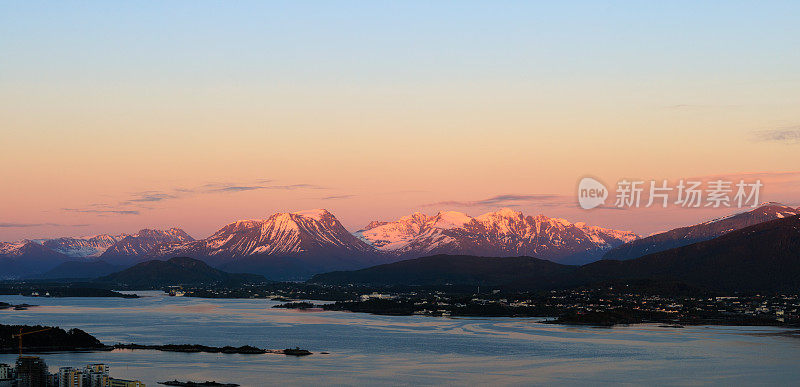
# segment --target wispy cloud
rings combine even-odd
[[[261,186],[227,186],[225,187],[215,188],[209,189],[208,193],[209,192],[238,192],[265,189],[265,187]]]
[[[121,210],[123,209],[115,210],[103,210],[93,209],[71,208],[63,208],[62,210],[67,212],[84,213],[103,215],[136,215],[140,214],[140,210]]]
[[[4,222],[0,222],[0,228],[17,228],[40,227],[46,226],[59,227],[85,227],[90,225],[88,224],[70,224],[48,223],[24,223]]]
[[[307,183],[283,185],[260,184],[250,185],[219,183],[208,183],[195,189],[182,189],[182,191],[180,192],[201,194],[206,193],[228,193],[259,190],[286,190],[309,189],[315,190],[322,189],[327,189],[324,187]],[[271,182],[271,180],[259,180],[262,182]]]
[[[477,207],[500,207],[536,204],[544,206],[553,206],[565,204],[570,198],[562,195],[546,194],[530,194],[526,195],[510,194],[491,196],[485,199],[472,201],[442,201],[422,205],[426,207],[437,206]]]
[[[755,141],[762,142],[776,142],[790,144],[800,144],[800,126],[794,126],[790,127],[779,128],[768,130],[761,130],[752,132],[752,136]]]
[[[84,208],[62,208],[63,211],[70,212],[101,215],[138,215],[143,210],[149,210],[154,208],[147,205],[149,202],[153,204],[170,200],[175,200],[197,195],[233,193],[260,190],[323,190],[328,188],[310,183],[288,184],[269,184],[274,180],[268,179],[258,179],[249,184],[220,182],[212,182],[193,187],[177,187],[166,190],[152,190],[133,193],[126,199],[113,204],[109,203],[95,203],[88,205]]]
[[[178,196],[174,194],[170,194],[156,191],[148,191],[146,192],[136,193],[133,198],[128,199],[128,202],[156,202],[164,200],[177,198]]]
[[[346,199],[356,197],[356,195],[352,195],[346,194],[348,195],[336,195],[319,198],[321,200],[333,200]]]

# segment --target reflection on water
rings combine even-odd
[[[155,387],[155,381],[169,379],[216,380],[251,385],[275,383],[350,384],[499,384],[524,385],[546,383],[573,384],[635,383],[684,384],[712,383],[717,384],[792,384],[800,375],[795,363],[800,354],[800,338],[777,327],[711,327],[663,328],[652,325],[608,328],[573,327],[539,324],[536,319],[487,318],[438,318],[419,316],[379,316],[341,312],[312,312],[271,308],[276,302],[265,300],[215,300],[164,296],[161,292],[141,292],[148,297],[137,299],[85,298],[26,298],[18,296],[0,296],[0,301],[16,304],[25,302],[41,306],[24,311],[0,310],[0,320],[8,324],[40,324],[82,328],[106,343],[236,345],[250,345],[274,349],[301,346],[317,354],[301,358],[271,355],[188,354],[122,350],[94,353],[43,354],[50,367],[98,362],[110,363],[114,376],[138,378]],[[0,362],[12,363],[15,355],[0,355]]]

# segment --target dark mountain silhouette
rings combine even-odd
[[[353,283],[373,285],[419,285],[423,286],[460,285],[480,286],[485,285],[505,286],[515,288],[534,288],[541,289],[562,286],[568,282],[577,268],[531,257],[484,257],[456,255],[437,255],[381,265],[354,271],[342,271],[316,275],[308,282],[327,284],[344,284]]]
[[[721,291],[776,291],[800,289],[800,215],[762,223],[731,232],[714,239],[653,254],[627,261],[603,260],[583,266],[577,273],[586,281],[600,281],[616,279],[650,279],[678,281],[693,285]]]
[[[265,278],[259,275],[251,274],[238,274],[228,273],[211,267],[202,261],[185,257],[175,257],[166,261],[158,260],[152,260],[140,263],[127,269],[95,279],[96,283],[110,284],[130,289],[148,289],[174,285],[213,285],[236,286],[248,283],[259,283],[266,282]]]
[[[733,231],[768,221],[789,217],[800,214],[797,209],[776,203],[766,203],[750,211],[749,211],[690,226],[683,227],[660,233],[626,243],[609,250],[602,259],[624,260],[632,259],[682,246],[712,239]]]

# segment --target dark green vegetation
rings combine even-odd
[[[57,327],[32,326],[10,325],[0,325],[0,353],[17,353],[19,349],[19,340],[11,336],[20,333],[20,328],[23,333],[41,330],[45,330],[23,336],[22,345],[22,353],[41,352],[70,351],[84,351],[107,350],[111,349],[103,344],[93,336],[79,329],[74,328],[67,331]]]
[[[569,288],[616,281],[636,281],[647,280],[665,283],[681,283],[687,286],[721,292],[796,291],[800,288],[800,215],[762,223],[726,234],[718,238],[625,261],[604,260],[582,266],[568,266],[528,257],[506,258],[490,258],[466,256],[439,256],[420,258],[353,271],[327,273],[314,276],[309,282],[313,283],[335,285],[353,284],[375,286],[429,286],[440,285],[463,286],[493,286],[505,290],[528,291]]]
[[[200,285],[233,287],[249,284],[269,282],[262,276],[254,274],[239,274],[229,273],[213,268],[202,261],[184,257],[175,257],[166,261],[158,260],[152,260],[140,263],[127,269],[96,279],[94,283],[107,285],[122,289],[159,289],[166,286],[179,285]]]

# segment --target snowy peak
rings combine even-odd
[[[427,227],[427,223],[433,218],[420,212],[416,212],[410,215],[402,217],[396,221],[392,222],[378,221],[372,221],[363,229],[356,232],[355,235],[363,241],[380,250],[388,251],[397,250],[405,246],[412,240],[421,234]]]
[[[476,218],[482,221],[488,221],[492,219],[522,219],[523,215],[522,212],[516,211],[512,209],[508,208],[503,208],[493,212],[486,213]]]
[[[316,209],[286,213],[276,213],[265,219],[239,221],[228,224],[206,239],[188,243],[169,249],[161,249],[159,255],[185,255],[199,257],[212,257],[233,258],[257,255],[267,255],[283,257],[330,253],[361,255],[372,252],[373,248],[349,233],[331,213],[323,209]]]
[[[583,223],[573,224],[566,220],[539,215],[527,217],[521,212],[506,208],[474,217],[456,211],[442,211],[433,216],[416,213],[391,222],[371,222],[365,229],[358,231],[356,235],[377,249],[406,258],[435,254],[466,254],[492,256],[510,256],[529,255],[554,260],[577,262],[598,258],[607,250],[638,237],[635,233],[590,226]]]
[[[167,230],[141,229],[135,234],[126,236],[112,245],[104,252],[99,256],[104,259],[113,258],[131,258],[150,257],[153,251],[163,246],[167,246],[176,245],[193,241],[195,240],[183,230],[178,228],[171,228]]]
[[[120,235],[114,236],[106,234],[82,237],[66,237],[44,240],[41,242],[43,246],[71,257],[80,258],[98,257],[109,248],[127,235]]]
[[[311,210],[305,210],[293,212],[292,215],[294,215],[319,221],[321,222],[324,221],[337,220],[330,212],[325,209],[313,209]]]
[[[28,247],[29,251],[37,250],[42,253],[52,254],[53,253],[62,254],[67,257],[74,258],[94,258],[99,256],[111,246],[127,235],[116,235],[100,234],[100,235],[77,237],[68,237],[50,238],[31,240],[25,240],[14,242],[0,242],[0,255],[13,256],[18,256],[22,254],[21,249],[29,243],[32,243],[42,247],[38,248],[32,246]]]
[[[473,218],[461,212],[453,211],[442,211],[432,218],[430,226],[441,229],[445,229],[462,228],[473,220]]]

